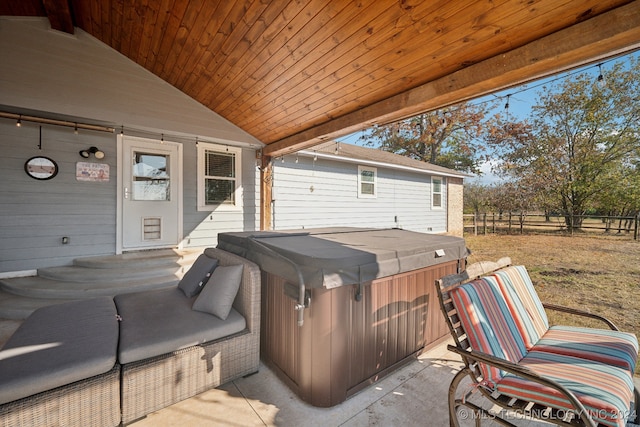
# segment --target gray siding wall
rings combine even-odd
[[[280,159],[276,159],[274,165],[274,194],[273,221],[275,230],[337,226],[374,227],[399,227],[414,231],[440,233],[446,232],[446,189],[443,188],[443,208],[431,209],[431,177],[428,175],[380,167],[377,168],[377,198],[358,198],[358,164],[342,162],[320,158],[314,162],[312,158],[299,156],[297,164],[294,156],[287,156],[283,164]]]
[[[217,233],[229,231],[253,231],[259,229],[259,200],[260,195],[259,174],[256,169],[255,150],[242,149],[242,161],[241,172],[242,194],[243,204],[242,211],[226,211],[222,210],[202,211],[197,211],[197,177],[196,162],[197,150],[195,144],[184,144],[184,162],[186,166],[184,172],[184,247],[217,246]]]
[[[262,146],[256,139],[130,60],[79,29],[73,36],[50,30],[47,18],[0,18],[0,110],[112,126],[132,135],[159,139],[162,133],[166,139],[183,143],[184,247],[216,245],[218,231],[255,230],[259,221],[257,211],[259,188],[255,165],[255,150]],[[0,119],[0,273],[26,271],[48,266],[69,265],[75,257],[111,254],[116,252],[116,206],[117,164],[116,135],[82,130],[76,136],[70,128],[43,125],[43,148],[38,150],[38,124],[24,122],[21,128],[15,127],[15,120]],[[242,158],[243,210],[235,212],[198,212],[196,200],[196,135],[202,140],[209,138],[231,145],[244,144]],[[107,154],[102,161],[89,161],[110,164],[110,181],[106,183],[79,182],[75,178],[75,163],[82,160],[77,151],[96,145]],[[38,182],[24,174],[24,161],[39,153],[57,161],[60,168],[58,176],[49,181]],[[70,244],[61,244],[63,235],[70,238]]]
[[[39,125],[24,123],[19,129],[14,122],[0,119],[0,224],[0,272],[28,270],[46,266],[63,265],[69,262],[70,257],[107,254],[114,253],[116,214],[115,205],[116,183],[116,155],[114,135],[95,132],[80,132],[75,136],[73,129],[47,126],[42,126],[42,149],[38,149],[39,137]],[[24,162],[35,155],[46,156],[56,161],[59,167],[58,175],[51,180],[41,181],[29,177],[24,170]],[[84,182],[76,180],[76,165],[77,161],[88,161],[110,165],[110,182]],[[80,158],[78,151],[95,145],[105,152],[105,158],[101,161]],[[70,237],[69,244],[62,244],[62,236]]]

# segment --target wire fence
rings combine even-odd
[[[594,234],[602,234],[623,236],[638,241],[640,215],[632,216],[614,216],[580,215],[570,216],[523,212],[508,212],[506,213],[487,213],[467,214],[463,215],[464,232],[476,235],[493,233],[498,234],[560,233],[567,234],[579,233],[583,235]]]

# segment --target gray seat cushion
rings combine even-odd
[[[121,364],[128,363],[168,353],[180,349],[225,337],[244,330],[246,326],[245,318],[233,308],[229,314],[228,318],[224,321],[213,315],[191,310],[195,297],[188,298],[177,288],[117,295],[114,299],[119,313],[122,319],[120,323],[120,342],[118,350],[118,359]]]
[[[115,366],[118,341],[118,324],[115,305],[109,296],[43,307],[33,312],[8,340],[0,352],[0,403],[9,402],[110,371]]]

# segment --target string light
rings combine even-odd
[[[602,72],[602,63],[600,63],[599,65],[598,63],[599,73],[599,74],[597,78],[597,82],[598,86],[602,88],[602,87],[606,86],[606,81]]]
[[[498,100],[506,96],[506,102],[504,106],[508,119],[510,104],[510,97],[518,94],[532,90],[545,85],[569,78],[570,77],[584,72],[597,67],[599,71],[599,74],[597,78],[597,84],[601,87],[606,86],[606,80],[602,71],[602,66],[609,62],[619,60],[619,57],[615,57],[601,63],[588,67],[575,70],[562,75],[558,74],[555,78],[549,79],[544,79],[536,84],[529,86],[523,85],[521,89],[499,97],[496,97]],[[494,99],[486,99],[486,100],[475,102],[470,102],[469,105],[478,106],[489,103],[494,101]],[[448,111],[455,111],[457,108],[452,108]],[[400,129],[398,126],[398,136],[400,133]],[[399,126],[399,122],[395,123]],[[362,131],[364,136],[364,128]],[[444,127],[446,124],[442,123]]]
[[[16,123],[17,128],[18,127],[21,127],[22,123],[21,122],[21,118],[22,116],[20,115]]]

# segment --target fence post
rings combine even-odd
[[[522,210],[520,213],[520,219],[519,217],[520,225],[520,234],[523,234],[523,228],[524,216]]]
[[[487,216],[486,212],[484,213],[483,214],[483,233],[486,237],[487,233]]]
[[[511,229],[512,225],[511,223],[512,215],[511,211],[509,211],[508,220],[508,234],[511,234]]]
[[[496,220],[495,213],[496,212],[492,213],[493,232],[494,235],[496,232]]]
[[[475,236],[477,236],[477,218],[478,214],[479,213],[475,212],[473,217],[474,235]]]
[[[634,240],[638,240],[638,227],[640,218],[640,214],[636,214],[634,222]]]

